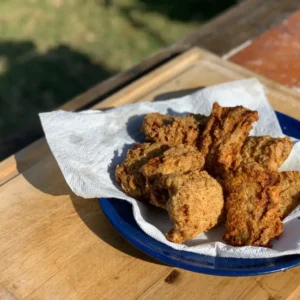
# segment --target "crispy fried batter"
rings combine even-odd
[[[222,107],[215,102],[210,117],[192,114],[182,117],[178,117],[153,113],[146,116],[141,129],[150,143],[138,144],[128,151],[126,158],[116,169],[116,179],[126,194],[140,200],[145,200],[158,207],[166,209],[174,226],[166,235],[167,240],[177,243],[182,243],[212,228],[226,218],[224,240],[229,244],[235,246],[263,246],[270,247],[272,240],[279,237],[283,231],[283,220],[300,202],[300,171],[285,172],[277,173],[278,169],[288,157],[292,149],[292,142],[290,138],[272,138],[271,136],[247,137],[254,122],[258,120],[258,113],[240,106],[234,107]],[[224,189],[225,205],[223,197]]]
[[[279,195],[281,178],[278,172],[266,170],[257,164],[247,164],[242,166],[228,176],[225,183],[226,193],[226,232],[223,239],[229,244],[235,246],[244,246],[248,245],[261,246],[270,246],[270,241],[275,238],[279,237],[283,230],[283,225],[280,219],[279,212]]]
[[[231,107],[221,107],[218,103],[214,103],[211,115],[204,130],[199,147],[201,151],[206,158],[206,168],[210,174],[224,177],[229,170],[236,168],[236,165],[239,154],[244,142],[252,128],[252,123],[258,120],[258,114],[256,111],[252,111],[241,106]]]
[[[141,131],[145,134],[148,141],[157,142],[171,146],[175,146],[181,144],[186,144],[195,145],[198,139],[202,132],[207,121],[207,117],[199,114],[192,114],[182,117],[178,117],[156,113],[152,113],[147,115],[144,119],[141,129]]]
[[[149,192],[146,188],[146,184],[144,176],[139,171],[142,166],[150,159],[156,156],[161,154],[169,148],[168,146],[157,143],[152,144],[148,143],[143,143],[141,144],[136,144],[133,148],[128,151],[125,160],[121,164],[117,166],[115,174],[117,182],[119,183],[126,194],[130,196],[140,200],[144,200],[149,199]]]
[[[154,205],[162,208],[166,208],[166,203],[169,197],[163,190],[159,188],[159,182],[162,175],[172,174],[176,173],[183,174],[193,170],[201,170],[204,164],[204,158],[202,154],[194,147],[189,145],[179,145],[166,151],[160,156],[150,159],[141,169],[142,174],[145,176],[148,190],[150,191],[150,202]]]
[[[215,179],[210,176],[206,171],[194,171],[186,174],[177,174],[167,175],[163,177],[161,183],[168,191],[170,199],[167,203],[167,210],[170,218],[174,224],[174,228],[169,231],[166,235],[166,238],[171,241],[177,243],[181,243],[194,237],[210,229],[216,225],[224,207],[223,192],[221,187]]]
[[[300,203],[300,171],[289,171],[287,172],[280,172],[281,177],[280,196],[279,206],[280,210],[280,217],[283,219],[295,209]]]
[[[265,168],[271,170],[276,171],[283,163],[289,155],[292,149],[293,145],[291,140],[289,137],[279,138],[273,138],[270,136],[261,136],[259,137],[253,136],[247,138],[242,148],[237,165],[238,165],[242,162],[254,162],[258,163]]]

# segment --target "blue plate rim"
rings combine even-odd
[[[286,270],[300,265],[300,255],[295,255],[296,257],[293,261],[293,263],[287,262],[278,263],[272,267],[266,267],[262,269],[244,270],[237,269],[233,270],[231,269],[227,270],[225,269],[201,267],[185,263],[171,258],[167,255],[164,255],[154,251],[150,248],[145,246],[145,243],[150,242],[162,249],[171,252],[180,252],[192,256],[200,258],[201,257],[210,257],[207,255],[203,255],[195,253],[182,251],[174,249],[156,240],[144,233],[141,234],[137,231],[133,232],[136,236],[128,233],[132,231],[126,223],[121,223],[117,221],[118,218],[116,213],[113,209],[110,201],[115,199],[99,198],[99,203],[105,215],[109,221],[115,228],[121,236],[138,249],[157,260],[168,265],[195,272],[209,275],[226,276],[234,277],[251,276],[263,275]],[[231,258],[217,257],[217,259],[231,261],[237,260],[241,262],[249,260],[244,258]],[[270,259],[250,259],[253,261],[257,261],[258,265],[261,262],[265,262]],[[143,243],[141,243],[140,239],[136,238],[142,236]],[[214,256],[210,258],[216,259]]]
[[[138,249],[157,260],[168,265],[199,273],[211,275],[236,277],[241,276],[252,276],[263,275],[286,270],[300,265],[300,255],[293,255],[276,258],[251,259],[239,258],[233,258],[215,257],[177,250],[170,247],[152,238],[142,231],[137,230],[133,232],[131,227],[126,223],[122,221],[114,209],[111,202],[116,199],[100,198],[98,200],[101,208],[108,220],[123,237],[130,243]],[[211,267],[212,268],[196,266],[192,264],[188,264],[183,261],[173,259],[168,256],[153,250],[147,244],[153,244],[164,251],[182,254],[195,258],[209,258],[213,260],[220,260],[245,262],[250,260],[258,264],[264,262],[271,261],[275,261],[275,265],[267,266],[262,268],[246,269],[247,270],[239,269],[223,269]],[[297,120],[280,112],[276,112],[279,121],[282,119],[291,124],[299,126],[299,130],[293,135],[290,134],[282,128],[283,132],[295,138],[300,139],[300,122]],[[287,262],[283,260],[289,258]]]

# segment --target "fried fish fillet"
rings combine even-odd
[[[163,177],[161,182],[167,190],[169,195],[169,199],[166,205],[169,216],[171,220],[174,224],[174,228],[169,231],[166,235],[167,239],[175,243],[181,243],[194,237],[210,229],[216,225],[222,213],[224,204],[222,188],[217,181],[204,171],[195,171],[185,174],[177,174],[167,175]]]
[[[224,240],[229,244],[235,246],[271,246],[271,240],[280,236],[283,231],[283,225],[280,218],[279,207],[279,198],[281,177],[278,172],[266,170],[257,164],[245,164],[227,176],[225,183],[226,197],[225,201],[226,205],[226,231],[224,235]]]
[[[211,114],[202,135],[200,142],[199,149],[206,158],[205,169],[211,174],[217,176],[224,177],[228,171],[236,168],[241,149],[251,129],[254,122],[258,120],[258,114],[256,111],[252,111],[241,106],[231,107],[221,107],[218,103],[214,103]]]
[[[148,143],[141,143],[136,145],[128,151],[125,159],[122,163],[118,165],[116,169],[115,176],[117,181],[121,186],[125,193],[130,196],[140,200],[145,200],[149,199],[149,192],[146,188],[146,182],[144,176],[140,172],[140,168],[150,159],[161,154],[169,148],[168,146],[157,143],[152,144]]]
[[[169,115],[165,115],[158,113],[151,113],[145,117],[142,125],[141,130],[145,135],[148,141],[157,142],[171,146],[175,146],[180,144],[184,144],[195,145],[198,139],[202,132],[207,121],[207,117],[202,115],[196,114],[191,114],[186,116],[180,117],[173,116]]]
[[[288,171],[286,172],[280,172],[281,177],[280,194],[279,209],[280,207],[280,217],[283,219],[295,209],[300,203],[300,171]]]
[[[179,174],[183,174],[193,170],[201,170],[204,165],[204,158],[202,154],[194,147],[189,145],[179,145],[166,151],[161,155],[153,158],[143,165],[141,169],[142,173],[146,179],[146,186],[150,193],[150,203],[154,205],[166,209],[166,203],[169,198],[168,193],[164,190],[160,188],[160,180],[163,175],[173,174],[175,173]]]
[[[291,140],[289,137],[279,138],[273,138],[270,136],[261,136],[259,137],[253,136],[247,138],[241,150],[238,163],[237,164],[248,162],[255,162],[259,164],[265,168],[270,170],[277,171],[278,169],[288,157],[292,149],[293,145]]]

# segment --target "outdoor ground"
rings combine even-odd
[[[156,51],[173,43],[189,33],[206,20],[233,4],[233,0],[97,0],[0,0],[0,137],[5,137],[37,119],[37,112],[51,110],[104,79],[139,62]]]

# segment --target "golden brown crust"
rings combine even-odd
[[[204,158],[202,154],[194,147],[189,145],[179,145],[166,151],[161,155],[151,159],[140,169],[142,173],[146,179],[146,184],[147,188],[150,192],[150,203],[154,205],[165,209],[168,196],[161,190],[160,185],[160,180],[162,175],[175,174],[173,173],[183,174],[193,170],[202,170],[204,163]]]
[[[194,171],[187,174],[175,174],[164,176],[162,179],[162,183],[168,191],[170,198],[167,204],[167,210],[170,218],[174,224],[174,228],[169,231],[166,235],[167,239],[175,243],[181,243],[194,237],[210,229],[216,225],[222,212],[224,204],[223,197],[223,192],[221,187],[217,181],[204,171]]]
[[[214,103],[212,111],[202,136],[199,147],[201,151],[206,158],[206,169],[210,174],[224,177],[228,171],[235,169],[241,149],[251,129],[254,122],[258,120],[258,114],[256,111],[252,111],[241,106],[231,107],[221,107],[218,103]]]
[[[300,203],[300,171],[290,171],[286,172],[280,172],[281,177],[280,196],[279,206],[280,216],[283,219],[291,213]]]
[[[190,114],[186,116],[180,117],[173,116],[156,113],[151,113],[145,117],[142,125],[141,130],[145,135],[148,141],[157,142],[171,146],[183,144],[195,145],[201,134],[207,121],[207,117],[202,115]]]
[[[281,179],[278,172],[270,171],[264,169],[257,164],[247,164],[242,166],[228,176],[225,182],[226,196],[226,232],[223,239],[229,244],[235,246],[244,246],[248,245],[261,246],[270,246],[270,241],[275,238],[279,237],[283,230],[283,225],[280,219],[279,212],[279,201],[280,183]]]
[[[161,154],[168,149],[168,146],[156,143],[152,144],[148,143],[143,143],[139,144],[136,144],[133,148],[128,151],[125,160],[121,164],[117,166],[115,174],[117,182],[119,183],[126,194],[137,199],[141,200],[145,200],[149,199],[149,192],[146,188],[146,182],[144,176],[140,173],[140,168],[150,159]]]
[[[287,137],[281,138],[273,138],[270,136],[261,136],[259,137],[253,136],[247,138],[242,148],[237,165],[238,165],[242,162],[247,162],[251,163],[255,162],[267,169],[275,171],[282,165],[289,155],[292,149],[293,145],[291,139]]]
[[[166,234],[167,239],[176,243],[182,243],[210,229],[226,218],[224,240],[229,244],[235,246],[271,246],[271,241],[280,236],[283,231],[282,221],[300,202],[300,171],[278,173],[277,170],[288,157],[292,149],[292,141],[288,138],[273,138],[269,136],[255,137],[247,137],[254,122],[258,120],[258,113],[240,106],[234,107],[222,107],[215,102],[210,117],[192,114],[182,117],[177,117],[155,113],[150,114],[145,117],[141,130],[148,140],[155,143],[138,144],[128,151],[126,158],[116,169],[116,178],[125,193],[139,200],[147,200],[152,204],[166,210],[175,227]],[[226,210],[224,206],[223,192],[225,200]],[[216,178],[211,177],[208,172]]]

